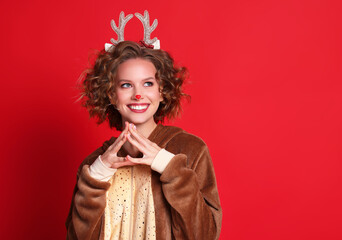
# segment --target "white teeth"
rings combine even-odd
[[[129,105],[129,108],[136,110],[142,110],[147,108],[149,106],[147,105]]]

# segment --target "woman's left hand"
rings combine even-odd
[[[156,143],[152,142],[138,132],[133,124],[129,124],[129,130],[128,128],[129,133],[127,136],[127,140],[134,146],[142,153],[143,153],[143,158],[134,158],[128,155],[126,156],[127,160],[137,164],[151,165],[154,159],[158,153],[161,149]]]

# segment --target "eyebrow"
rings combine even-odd
[[[124,82],[133,82],[130,80],[125,79],[121,79],[117,81],[119,82],[117,83]],[[152,80],[157,80],[153,77],[148,77],[146,78],[141,80],[141,81]]]

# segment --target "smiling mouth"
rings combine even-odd
[[[148,109],[149,105],[150,104],[130,104],[128,105],[127,105],[130,110],[137,113],[141,113],[146,111]]]

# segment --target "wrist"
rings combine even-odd
[[[106,167],[111,168],[112,164],[109,162],[108,158],[104,157],[101,155],[99,157],[100,160]]]
[[[161,149],[153,160],[151,164],[152,171],[153,170],[159,172],[161,175],[171,160],[175,155],[171,153],[164,149]]]
[[[89,168],[89,172],[90,176],[98,180],[103,181],[107,181],[115,174],[116,170],[117,169],[110,168],[108,167],[102,162],[101,157],[100,155]]]

